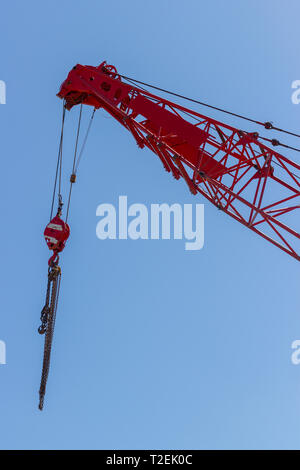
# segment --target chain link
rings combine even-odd
[[[59,293],[61,274],[60,266],[55,265],[49,269],[48,276],[48,280],[45,306],[42,310],[41,315],[41,319],[42,323],[38,330],[40,334],[45,334],[44,352],[42,373],[39,394],[40,398],[39,405],[39,410],[43,409],[47,381],[50,365],[50,360],[56,315],[57,303]]]

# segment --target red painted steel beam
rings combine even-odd
[[[183,178],[192,194],[200,193],[217,207],[300,262],[299,205],[300,182],[295,173],[300,170],[300,165],[261,143],[258,134],[243,131],[160,97],[138,87],[123,82],[114,67],[104,62],[97,67],[77,65],[72,69],[61,86],[58,96],[65,101],[67,110],[80,103],[104,109],[131,133],[140,148],[147,147],[158,156],[165,169],[177,179]]]

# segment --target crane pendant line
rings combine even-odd
[[[153,94],[132,84],[123,83],[115,67],[102,62],[98,67],[77,65],[70,71],[57,96],[64,100],[66,109],[70,110],[74,105],[83,104],[92,106],[96,109],[102,108],[131,133],[140,148],[147,148],[157,155],[167,172],[171,173],[175,179],[183,179],[192,194],[201,194],[219,209],[299,261],[300,257],[299,211],[300,179],[296,174],[300,169],[300,165],[264,144],[257,132],[247,132],[239,129]],[[187,115],[193,118],[193,122],[189,122]]]

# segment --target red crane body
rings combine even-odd
[[[296,259],[300,260],[299,208],[300,182],[295,172],[300,170],[300,165],[263,144],[259,139],[258,134],[245,132],[155,95],[145,90],[122,81],[115,68],[104,62],[97,67],[76,65],[61,86],[58,96],[65,100],[65,106],[68,110],[80,103],[104,109],[132,134],[140,148],[147,147],[158,156],[167,172],[171,172],[175,179],[183,178],[192,194],[200,193],[221,210],[283,250]]]

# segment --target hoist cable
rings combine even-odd
[[[72,171],[72,175],[75,174],[75,168],[77,153],[78,143],[80,131],[82,114],[82,103],[80,106],[80,110],[79,114],[77,130],[76,137],[75,147],[74,154]],[[68,199],[66,217],[66,221],[67,223],[69,213],[70,203],[72,191],[73,184],[71,180],[70,181],[70,185]]]
[[[79,164],[82,157],[83,151],[85,147],[87,140],[91,127],[93,121],[96,108],[94,108],[83,142],[80,150],[79,155],[76,162],[79,134],[81,122],[82,108],[82,104],[81,106],[79,118],[77,132],[75,148],[73,163],[73,168],[71,178],[76,176],[78,169]],[[71,179],[70,181],[70,185],[68,199],[66,217],[66,223],[68,220],[72,190],[73,184],[75,181]]]
[[[75,173],[77,173],[79,165],[80,162],[82,157],[83,151],[85,147],[87,140],[91,127],[96,109],[95,107],[92,113],[85,137],[79,154],[76,165],[75,169]]]
[[[74,153],[73,166],[72,173],[74,173],[76,160],[77,152],[78,143],[80,131],[81,122],[82,114],[82,108],[83,106],[81,102],[80,109],[78,123],[77,129],[76,140]]]
[[[58,175],[59,177],[59,193],[61,196],[61,176],[62,158],[63,136],[64,129],[65,115],[65,102],[63,101],[62,122],[61,127],[61,131],[59,147],[57,162],[56,169],[54,185],[52,199],[50,215],[50,220],[52,219],[54,206],[55,197],[57,185]]]
[[[300,138],[300,134],[299,134],[276,127],[270,122],[263,122],[255,120],[246,116],[235,113],[200,101],[188,97],[150,84],[128,77],[124,75],[118,75],[122,78],[130,82],[137,83],[148,87],[180,98],[203,106],[234,116],[262,126],[268,130],[273,130],[281,132]]]
[[[68,199],[67,207],[66,218],[66,224],[68,220],[68,218],[70,205],[72,190],[73,185],[70,181],[70,185]]]

